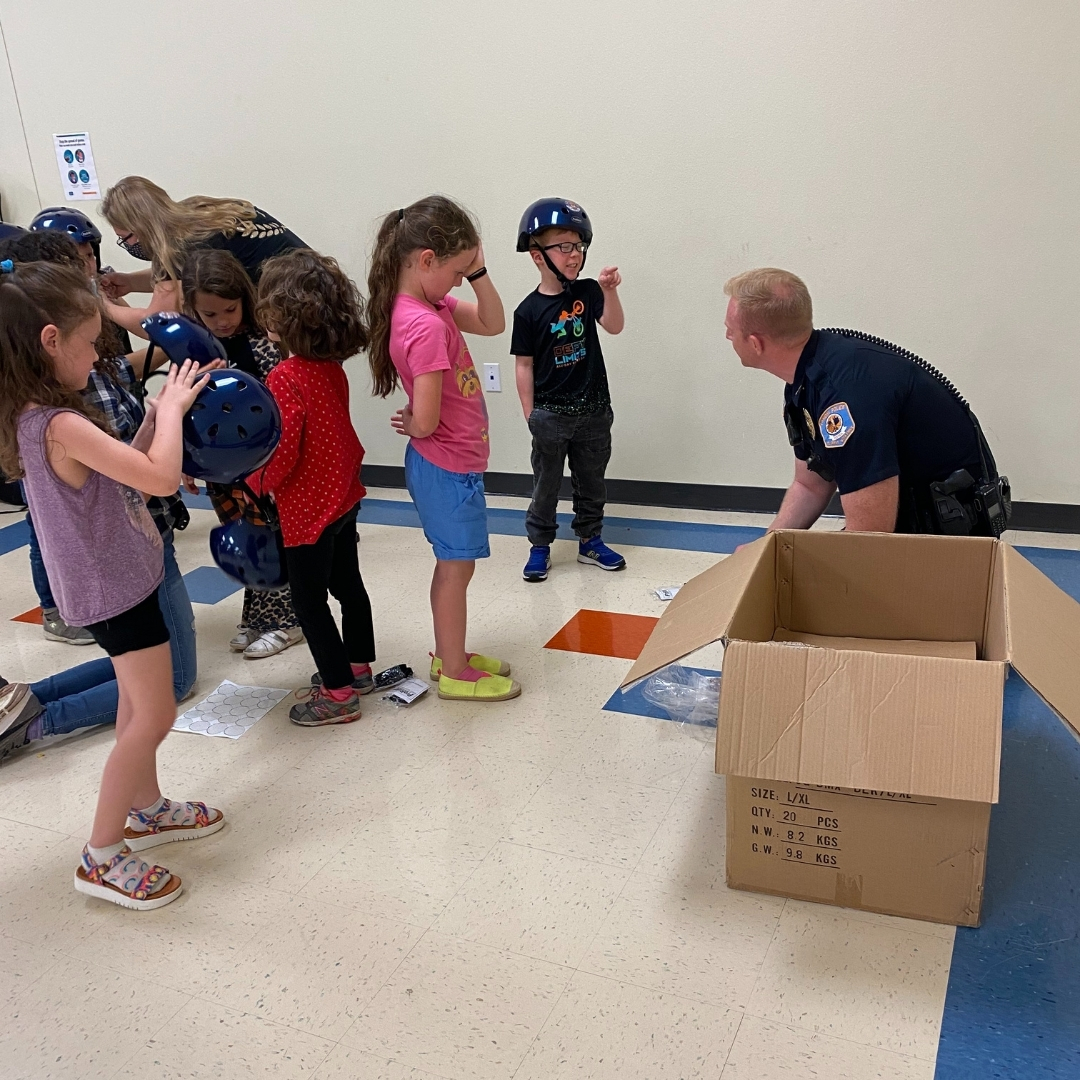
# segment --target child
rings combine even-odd
[[[191,602],[175,556],[174,529],[183,529],[188,521],[188,511],[176,492],[163,498],[150,497],[146,505],[163,539],[165,578],[158,597],[170,636],[175,697],[178,702],[190,693],[197,675],[197,662],[194,617]],[[98,356],[81,396],[88,404],[103,414],[113,435],[130,444],[144,419],[144,408],[136,392],[137,379],[131,359],[141,364],[142,356],[125,357],[122,331],[107,319],[103,319],[102,332],[95,345]],[[11,257],[17,262],[45,261],[81,269],[92,286],[93,270],[74,241],[61,231],[50,228],[56,218],[46,218],[46,223],[8,243],[0,242],[0,257]],[[35,588],[43,610],[43,627],[46,638],[77,644],[92,644],[94,639],[85,629],[66,624],[56,607],[31,517],[28,513],[30,565]],[[111,687],[104,683],[86,696],[85,709],[69,708],[62,726],[53,726],[49,717],[28,734],[28,741],[47,735],[64,734],[80,726],[110,722],[116,709],[117,691],[114,681]],[[168,359],[159,352],[150,366],[156,368]]]
[[[272,340],[278,341],[287,357],[273,369],[265,381],[281,410],[283,434],[269,464],[246,480],[256,494],[272,494],[278,512],[294,609],[317,666],[307,701],[293,706],[289,718],[298,725],[310,727],[353,722],[361,717],[359,696],[374,689],[371,669],[375,648],[371,609],[358,564],[356,518],[365,490],[359,479],[364,452],[350,419],[348,381],[341,364],[367,346],[362,303],[356,287],[334,260],[307,249],[298,249],[266,260],[260,282],[256,315]],[[328,591],[341,603],[342,627],[340,634],[327,601]]]
[[[480,381],[461,332],[495,336],[505,328],[501,301],[485,267],[477,228],[467,212],[446,197],[431,196],[387,216],[380,227],[369,275],[370,361],[376,395],[386,397],[402,382],[409,405],[395,414],[391,426],[410,439],[405,458],[406,483],[437,561],[430,592],[435,638],[430,677],[438,682],[440,699],[495,702],[519,696],[521,687],[509,678],[510,666],[501,660],[466,652],[467,590],[477,559],[489,557],[483,477],[488,460],[488,418]],[[466,279],[472,284],[477,303],[460,302],[447,294]]]
[[[196,250],[188,259],[181,274],[185,311],[222,341],[229,359],[229,364],[264,382],[282,358],[277,345],[266,337],[255,319],[255,298],[251,280],[237,258],[227,251],[212,249]],[[292,605],[290,591],[287,587],[277,593],[245,589],[242,615],[237,634],[229,643],[231,650],[243,653],[246,660],[273,656],[305,639]],[[207,493],[223,525],[245,513],[254,523],[264,523],[255,508],[243,499],[243,492],[230,486],[207,483]],[[193,482],[189,482],[188,491],[197,492]]]
[[[60,233],[73,242],[86,270],[95,294],[100,296],[99,279],[115,273],[112,266],[102,266],[100,247],[102,237],[97,225],[82,211],[67,206],[58,206],[44,209],[31,221],[29,228],[30,232],[47,232]],[[132,354],[132,345],[127,331],[107,321],[120,347],[117,354]],[[117,305],[128,307],[126,301],[120,300]]]
[[[120,690],[115,744],[105,765],[92,833],[74,877],[77,891],[135,909],[159,908],[178,897],[182,882],[163,868],[145,863],[135,852],[167,841],[204,837],[223,827],[224,814],[201,803],[172,803],[160,795],[155,751],[175,719],[168,634],[156,594],[163,579],[162,540],[138,491],[164,496],[176,490],[180,476],[182,418],[205,383],[191,363],[172,369],[131,446],[111,436],[94,420],[80,394],[97,358],[94,344],[101,332],[100,304],[78,270],[41,261],[0,273],[0,469],[22,478],[38,528],[43,557],[64,619],[87,628],[112,660]]]
[[[605,367],[595,324],[599,323],[609,334],[621,333],[625,321],[617,289],[622,280],[616,267],[604,267],[597,280],[579,278],[593,234],[590,220],[580,205],[561,199],[542,199],[528,207],[521,221],[516,250],[529,252],[540,273],[540,285],[515,310],[511,350],[516,359],[516,380],[519,397],[532,437],[533,497],[525,520],[532,550],[522,575],[526,582],[545,581],[550,567],[550,546],[557,533],[556,511],[564,464],[569,457],[575,516],[571,525],[579,540],[578,561],[613,572],[625,568],[625,559],[605,545],[601,538],[606,498],[605,473],[610,458],[613,417]]]

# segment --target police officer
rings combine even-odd
[[[949,382],[923,362],[897,348],[856,333],[813,329],[811,299],[803,281],[787,271],[767,268],[748,271],[727,281],[726,335],[744,366],[766,370],[785,381],[785,420],[796,459],[795,477],[770,528],[809,528],[824,511],[838,489],[848,531],[913,532],[998,535],[1004,528],[1009,506],[1007,479],[999,480],[992,455],[973,414]]]

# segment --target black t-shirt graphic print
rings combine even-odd
[[[604,310],[604,294],[595,279],[580,279],[571,283],[568,290],[552,297],[535,290],[525,298],[515,311],[511,347],[511,355],[533,357],[534,407],[566,415],[590,415],[603,412],[611,405],[605,366],[596,325]]]

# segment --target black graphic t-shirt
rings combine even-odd
[[[267,259],[290,249],[309,247],[305,242],[275,218],[257,207],[255,219],[242,222],[236,231],[229,234],[217,233],[195,244],[195,248],[204,247],[227,250],[239,260],[253,281],[257,283],[261,274],[262,263]]]
[[[595,279],[580,279],[571,283],[569,290],[552,297],[535,290],[524,299],[515,311],[511,349],[512,356],[533,356],[534,407],[566,415],[589,415],[604,412],[611,404],[604,360],[597,332],[597,322],[604,312],[604,295]]]

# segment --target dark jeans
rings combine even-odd
[[[564,464],[568,457],[572,484],[574,517],[572,524],[573,532],[584,541],[601,534],[606,496],[605,474],[611,453],[611,431],[614,417],[611,408],[602,413],[580,416],[569,416],[534,408],[527,423],[533,437],[532,464],[534,483],[533,497],[526,518],[526,530],[531,543],[536,546],[550,546],[557,533],[556,511]]]
[[[28,511],[25,518],[29,533],[28,545],[30,566],[33,585],[43,611],[55,609],[56,605],[42,557],[39,543],[30,513]]]
[[[326,528],[314,544],[285,547],[285,553],[294,609],[325,687],[338,690],[352,684],[351,663],[371,663],[376,655],[370,602],[359,569],[356,527],[357,506]],[[342,614],[342,628],[339,632],[328,603],[328,592],[340,602]]]

